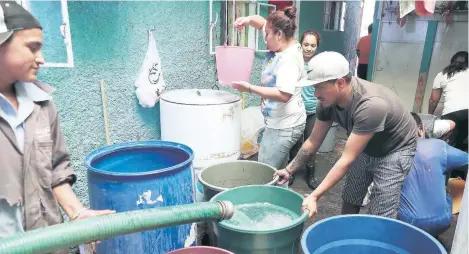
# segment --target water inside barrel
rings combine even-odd
[[[253,203],[237,205],[235,207],[235,212],[232,218],[223,222],[224,223],[233,227],[244,230],[253,230],[258,231],[279,229],[289,225],[300,216],[287,208],[286,208],[265,202]]]

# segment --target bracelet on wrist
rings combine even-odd
[[[72,216],[71,220],[75,220],[79,217],[81,213],[87,210],[89,210],[89,208],[84,208],[82,209],[77,212]]]

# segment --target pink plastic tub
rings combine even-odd
[[[222,249],[213,247],[203,246],[194,246],[196,247],[192,247],[176,250],[169,253],[167,254],[233,254],[235,253]]]
[[[217,46],[215,50],[216,54],[216,64],[218,76],[219,83],[223,85],[231,85],[233,81],[244,81],[248,82],[250,79],[254,57],[255,50],[250,48],[245,47],[229,46]]]

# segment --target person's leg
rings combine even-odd
[[[357,68],[357,76],[362,79],[366,80],[367,70],[367,64],[359,64]]]
[[[468,151],[468,147],[467,146],[464,142],[465,140],[468,136],[468,110],[463,110],[455,112],[456,117],[458,122],[456,122],[456,128],[458,128],[458,133],[456,137],[455,138],[455,148],[456,148],[463,151]]]
[[[449,144],[454,147],[463,151],[468,151],[468,148],[464,141],[468,136],[468,110],[462,110],[454,112],[442,116],[442,119],[446,119],[451,120],[455,122],[455,128],[449,138]],[[448,173],[448,178],[456,178],[460,177],[461,179],[466,180],[467,176],[467,171],[463,171],[453,170],[449,175]]]
[[[306,167],[306,174],[305,179],[308,186],[313,190],[317,188],[318,184],[317,180],[315,176],[315,170],[316,152],[312,157],[310,161],[307,162]],[[305,140],[310,137],[316,118],[316,114],[311,114],[307,116],[306,124],[304,134]]]
[[[369,214],[392,218],[396,218],[400,200],[400,196],[403,184],[412,166],[415,153],[415,147],[411,148],[396,152],[380,158],[373,158],[374,162],[373,173],[373,181],[374,185],[372,189],[370,200]]]
[[[368,64],[364,64],[364,78],[362,79],[368,80],[367,77],[368,77],[367,73],[368,75]]]
[[[371,183],[373,179],[372,174],[369,169],[372,165],[369,164],[369,157],[362,153],[353,163],[346,177],[345,184],[342,195],[343,202],[341,214],[354,214],[359,213],[360,207],[367,192],[368,187]]]
[[[285,167],[285,163],[287,160],[291,149],[301,137],[303,133],[305,124],[291,128],[281,129],[277,129],[265,128],[260,146],[259,152],[258,161],[268,164],[276,168],[277,170]]]
[[[469,149],[468,148],[464,142],[465,140],[468,136],[468,110],[466,109],[467,110],[462,110],[450,113],[445,115],[440,118],[445,119],[446,119],[454,121],[456,125],[454,130],[450,137],[449,136],[450,144],[454,147],[463,151],[467,151]]]
[[[302,146],[304,142],[304,137],[302,134],[301,136],[295,144],[291,149],[289,154],[289,158],[288,163],[289,163],[295,158]],[[291,177],[288,184],[290,187],[294,182],[296,173],[294,173]]]
[[[363,79],[363,68],[362,64],[358,64],[357,69],[357,76],[362,79]]]

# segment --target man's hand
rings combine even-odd
[[[87,209],[89,210],[85,210],[79,214],[80,215],[75,218],[73,218],[73,220],[77,220],[89,218],[99,216],[112,214],[116,213],[116,211],[110,210],[93,210]]]
[[[278,176],[279,178],[278,182],[277,180],[277,185],[281,185],[287,182],[288,182],[291,177],[291,173],[286,169],[281,169],[276,171],[273,176],[274,178]]]
[[[116,213],[116,211],[110,210],[92,210],[88,209],[83,211],[75,218],[71,218],[74,220],[77,220],[89,218],[99,216],[112,214]],[[90,246],[93,252],[96,253],[96,244],[98,244],[101,242],[99,241],[94,241],[96,242],[92,242],[88,243]]]
[[[309,218],[311,219],[317,212],[317,198],[311,194],[305,198],[304,199],[302,205],[302,211],[308,210],[309,212]]]
[[[241,92],[245,92],[250,91],[251,84],[247,82],[243,81],[236,81],[232,83],[232,87],[237,90]]]

